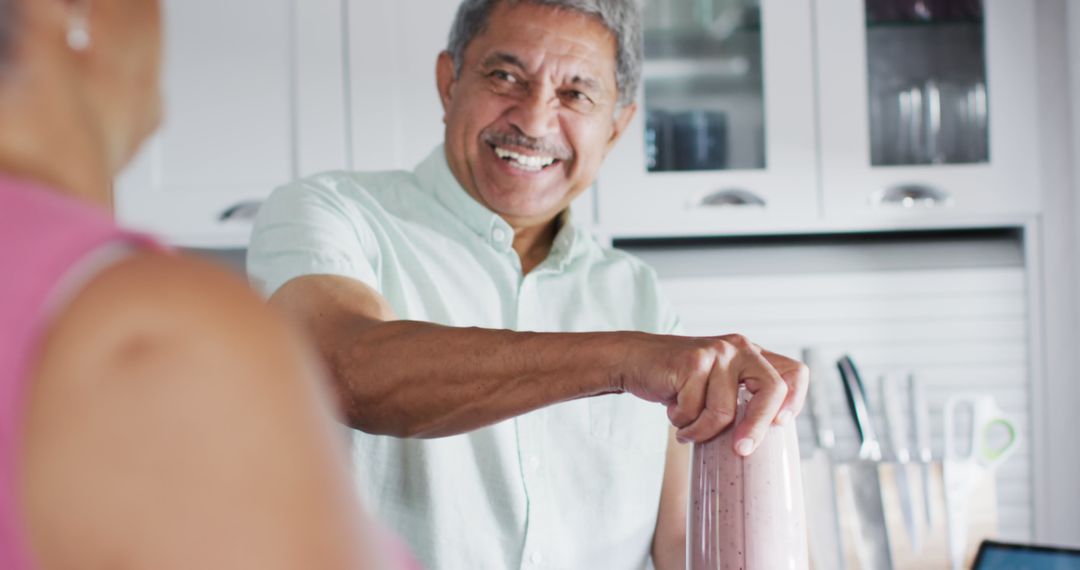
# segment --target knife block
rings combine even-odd
[[[946,517],[946,507],[941,462],[934,462],[931,467],[931,526],[926,524],[921,472],[917,464],[902,465],[882,462],[878,469],[886,528],[865,528],[870,533],[887,533],[894,570],[950,569],[952,565],[949,556]],[[835,505],[838,515],[843,555],[848,570],[881,570],[867,567],[859,561],[867,558],[859,553],[863,547],[860,543],[861,530],[869,523],[858,519],[851,477],[847,466],[839,463],[834,470],[836,489]],[[995,537],[997,529],[996,489],[995,478],[990,474],[976,485],[968,502],[967,543],[964,567],[970,569],[981,541]],[[900,496],[896,482],[896,470],[907,467],[917,531],[923,537],[921,550],[916,553],[905,527]],[[814,520],[813,515],[808,511],[808,520]]]

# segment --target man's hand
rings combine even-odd
[[[678,430],[676,436],[683,441],[706,441],[714,437],[735,419],[739,385],[745,386],[753,396],[744,419],[735,428],[736,453],[746,456],[754,451],[772,423],[781,424],[792,420],[801,410],[807,393],[809,374],[807,367],[800,362],[765,350],[738,334],[718,337],[699,338],[647,335],[632,335],[617,381],[622,390],[644,399],[666,405],[670,421]]]

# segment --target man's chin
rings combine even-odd
[[[541,204],[533,203],[525,204],[515,201],[496,200],[488,200],[487,207],[512,224],[536,225],[547,223],[556,217],[562,210],[558,202],[551,204]]]

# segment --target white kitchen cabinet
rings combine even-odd
[[[580,218],[598,219],[600,232],[614,237],[656,237],[1022,225],[1039,212],[1034,61],[1034,0],[983,0],[983,18],[866,22],[883,0],[711,0],[650,0],[646,5],[647,20],[645,76],[634,121],[604,164],[596,195],[587,195],[575,205]],[[345,0],[240,0],[223,5],[205,0],[166,0],[166,123],[117,183],[117,213],[123,223],[160,234],[175,244],[218,248],[245,246],[251,224],[241,216],[223,220],[235,205],[264,198],[275,187],[299,176],[336,168],[375,170],[411,168],[442,140],[443,122],[434,79],[435,60],[445,44],[457,2]],[[984,136],[962,146],[970,156],[881,159],[881,149],[918,137],[882,119],[892,99],[923,97],[924,118],[935,120],[950,141],[949,112],[929,113],[932,92],[942,109],[959,78],[966,83],[972,109],[985,109]],[[960,57],[948,38],[984,34],[974,66]],[[904,81],[882,87],[882,65]],[[910,4],[979,6],[979,0],[920,3]],[[905,42],[922,48],[896,52]],[[919,75],[918,61],[932,63]]]
[[[614,237],[700,236],[834,232],[893,229],[1021,226],[1039,212],[1035,0],[758,0],[726,1],[653,0],[647,4],[645,83],[638,117],[609,159],[600,179],[599,214],[601,228]],[[746,26],[731,28],[729,15],[750,12],[760,3],[759,42],[746,41]],[[684,163],[715,137],[728,156],[687,168]],[[745,97],[759,70],[763,78],[759,102]],[[757,147],[763,159],[749,162],[737,156],[740,150]],[[702,114],[711,113],[724,128],[710,129]],[[754,53],[760,47],[760,71]]]
[[[810,0],[752,0],[744,2],[693,2],[686,0],[652,0],[646,4],[645,61],[637,114],[606,162],[598,182],[599,223],[605,232],[618,236],[713,235],[778,224],[812,220],[819,214],[815,156],[813,50]]]
[[[166,101],[164,126],[145,147],[128,170],[116,181],[116,210],[121,223],[157,234],[176,245],[200,247],[246,247],[251,221],[233,208],[238,204],[262,199],[275,187],[302,174],[345,166],[346,129],[342,65],[342,30],[339,0],[241,0],[222,3],[208,0],[169,0],[165,1],[166,49],[163,84]]]
[[[950,219],[1038,213],[1039,207],[1035,0],[953,0],[949,2],[907,2],[909,13],[899,3],[881,0],[830,0],[817,3],[820,134],[825,217],[842,220]]]

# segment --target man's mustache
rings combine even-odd
[[[565,161],[570,159],[573,153],[566,145],[558,142],[531,137],[519,132],[507,132],[495,130],[485,130],[481,136],[484,143],[499,147],[519,147],[543,155]]]

